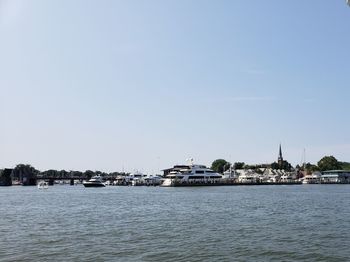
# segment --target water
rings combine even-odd
[[[0,187],[0,261],[201,261],[350,261],[350,185],[251,186],[183,188],[131,187],[85,188],[81,186],[56,186],[41,191],[34,187]]]

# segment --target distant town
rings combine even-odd
[[[303,163],[294,167],[288,161],[283,158],[282,149],[280,144],[277,161],[269,164],[247,164],[243,162],[230,163],[224,159],[218,159],[214,160],[210,168],[202,165],[196,165],[191,158],[188,164],[178,165],[162,170],[164,174],[160,175],[135,173],[115,172],[108,173],[104,172],[87,170],[83,172],[79,171],[53,170],[40,171],[28,164],[19,164],[14,168],[6,168],[0,170],[0,186],[10,186],[14,185],[33,186],[37,185],[39,181],[47,181],[48,185],[61,184],[67,184],[76,185],[97,177],[104,181],[104,185],[159,185],[166,184],[170,186],[239,185],[272,184],[350,184],[350,163],[338,161],[334,156],[325,156],[316,163],[318,164]]]

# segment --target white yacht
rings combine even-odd
[[[176,183],[180,183],[178,184],[184,183],[188,184],[191,183],[195,184],[196,183],[209,183],[216,182],[221,179],[222,179],[222,175],[219,174],[210,169],[203,165],[189,165],[188,168],[182,169],[178,171],[171,171],[163,180],[161,184],[161,186],[172,186]]]
[[[306,175],[303,179],[302,177],[302,183],[305,184],[319,184],[321,181],[321,175],[317,172],[314,173],[310,175]]]
[[[140,185],[143,183],[143,179],[148,176],[147,175],[140,172],[135,172],[130,174],[124,178],[125,182],[129,185],[135,186]]]
[[[154,185],[152,186],[160,185],[161,181],[161,177],[157,175],[148,175],[147,177],[143,178],[144,184],[147,185]]]
[[[129,184],[131,184],[131,186],[137,186],[154,185],[159,185],[161,177],[160,177],[156,175],[147,175],[139,172],[135,172],[137,173],[130,174],[127,178]]]
[[[100,176],[93,176],[90,180],[83,182],[84,187],[105,187],[105,185],[102,181],[102,177]]]

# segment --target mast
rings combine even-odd
[[[302,161],[301,165],[305,171],[306,163],[306,151],[304,147],[302,157]]]

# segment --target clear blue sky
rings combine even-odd
[[[153,172],[185,161],[190,156],[198,163],[210,165],[216,158],[224,158],[232,162],[241,161],[248,163],[268,163],[276,160],[281,141],[285,158],[294,164],[300,163],[304,147],[307,161],[316,162],[324,155],[333,155],[340,160],[350,161],[350,124],[349,120],[350,80],[350,9],[343,0],[322,1],[238,0],[202,0],[48,1],[32,1],[0,0],[0,167],[11,167],[18,163],[29,163],[41,170],[52,168],[65,169],[116,171],[120,170]]]

